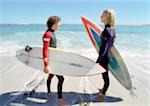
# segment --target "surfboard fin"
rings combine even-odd
[[[134,92],[132,88],[130,91],[130,95],[137,97],[137,96]]]
[[[27,52],[30,52],[32,49],[33,48],[27,45],[25,48],[26,53]]]

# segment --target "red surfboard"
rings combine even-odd
[[[127,68],[124,61],[123,60],[120,54],[116,48],[117,47],[113,46],[110,51],[108,55],[109,55],[110,62],[109,63],[109,69],[113,75],[123,86],[129,90],[133,89],[132,88],[132,82]],[[86,31],[93,45],[97,52],[98,54],[99,52],[99,48],[101,44],[101,40],[100,37],[103,30],[102,28],[90,20],[85,17],[81,17],[81,19],[85,28]]]

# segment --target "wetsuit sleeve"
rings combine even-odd
[[[43,41],[43,58],[44,66],[48,66],[48,49],[50,41],[51,35],[51,33],[47,33],[49,32],[45,33],[42,39]]]
[[[104,41],[101,46],[100,49],[99,55],[101,59],[107,54],[108,54],[108,52],[110,49],[113,43],[113,32],[112,31],[110,32],[109,33],[106,29],[103,34],[104,34],[104,39],[103,37]]]

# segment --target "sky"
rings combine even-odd
[[[80,18],[81,16],[85,16],[97,23],[101,23],[100,21],[100,17],[104,9],[111,8],[115,9],[116,15],[116,21],[118,25],[137,25],[150,24],[150,15],[147,13],[150,13],[150,1],[148,0],[0,0],[0,24],[45,24],[49,16],[54,15],[59,15],[62,19],[62,23],[67,24],[81,24],[81,20]]]

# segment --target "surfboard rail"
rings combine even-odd
[[[113,44],[113,46],[110,51],[108,55],[109,55],[110,60],[109,65],[109,69],[113,75],[118,81],[122,85],[127,89],[130,90],[132,89],[132,82],[130,76],[130,75],[124,61],[123,60],[120,54],[115,46]],[[102,28],[93,22],[89,19],[84,16],[81,16],[81,19],[87,33],[93,45],[97,52],[97,53],[99,52],[99,48],[101,43],[99,42],[101,42],[100,37],[103,30]]]
[[[91,76],[103,73],[105,71],[100,65],[95,63],[96,62],[88,58],[78,54],[70,52],[65,51],[65,50],[53,48],[49,48],[49,56],[50,54],[49,62],[51,69],[51,73],[54,74],[59,75],[74,76],[78,77],[83,76]],[[31,49],[28,53],[28,51],[25,50],[27,49],[21,49],[17,51],[16,55],[17,59],[21,61],[24,64],[33,68],[43,71],[44,67],[43,61],[42,50],[43,50],[42,47],[32,47],[32,51]]]

